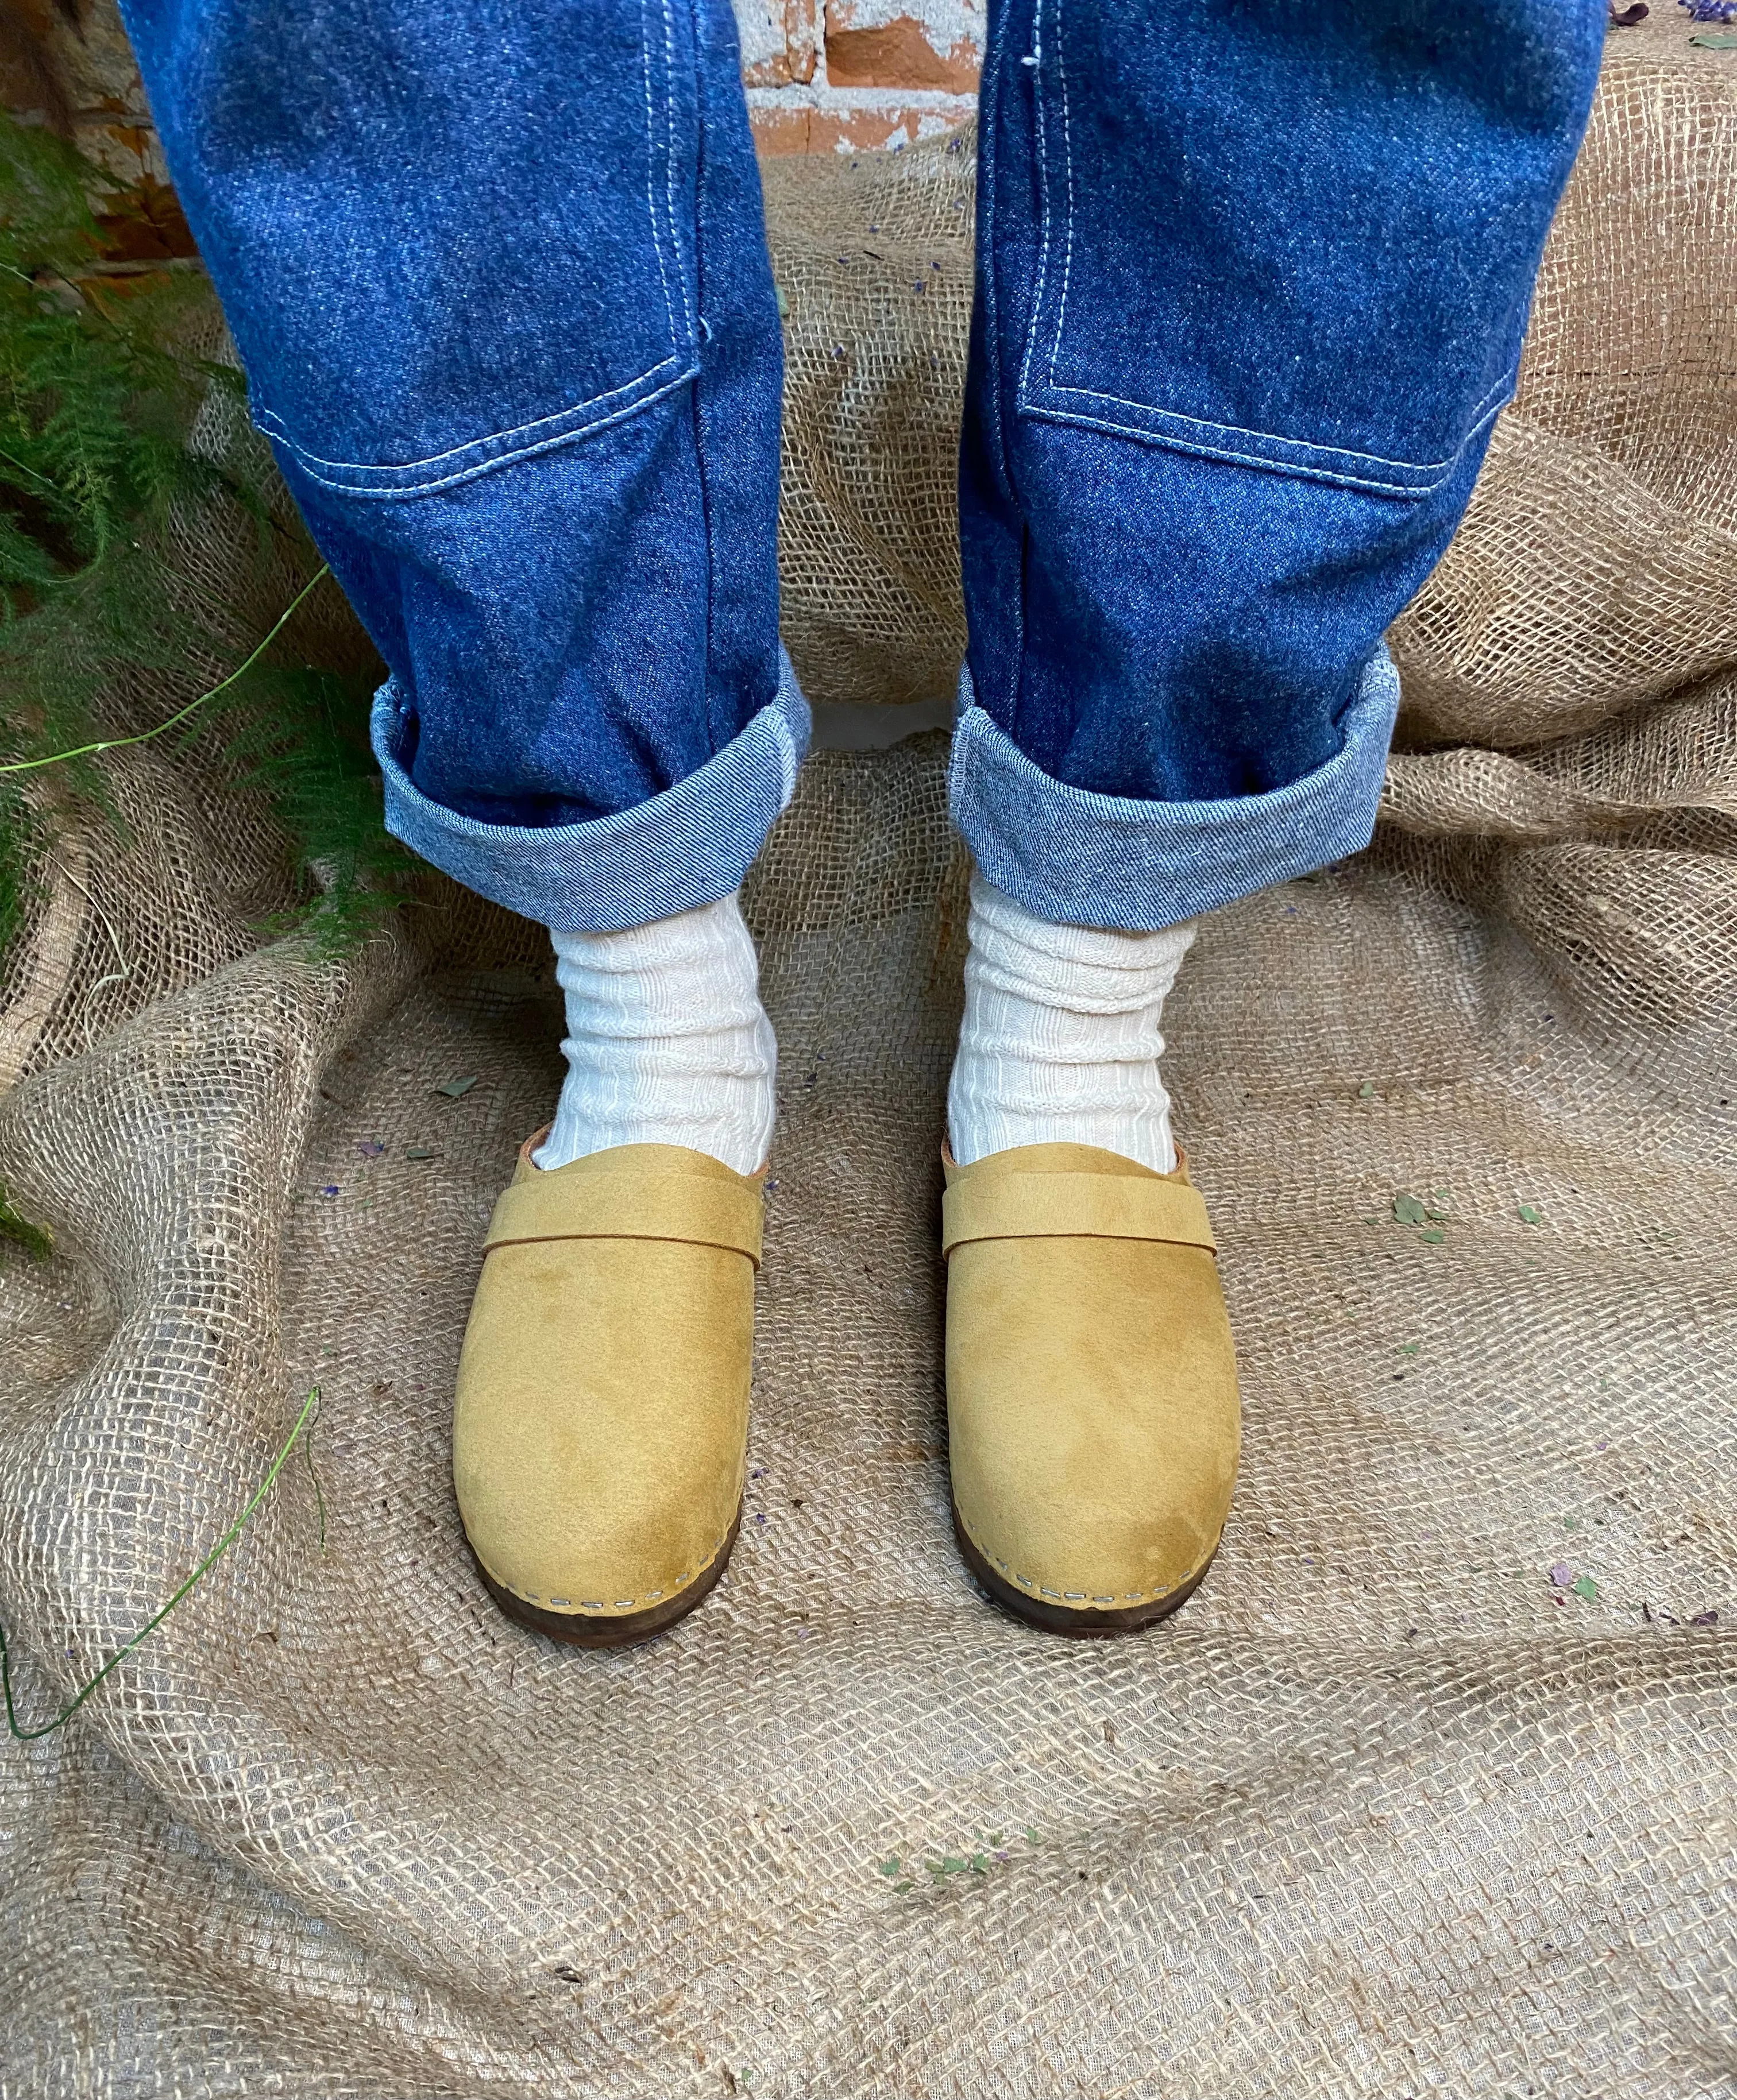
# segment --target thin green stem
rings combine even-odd
[[[0,458],[53,494],[58,496],[62,492],[56,483],[38,472],[3,448],[0,448]]]
[[[318,1413],[316,1406],[316,1413],[307,1420],[302,1442],[308,1476],[316,1498],[318,1519],[318,1541],[320,1551],[323,1556],[326,1550],[326,1515],[325,1502],[312,1451],[312,1433]],[[317,1404],[320,1389],[316,1386],[310,1396],[310,1401]]]
[[[0,1628],[0,1687],[3,1687],[7,1724],[13,1739],[24,1743],[38,1740],[64,1725],[125,1658],[139,1647],[235,1542],[272,1488],[298,1440],[308,1430],[319,1403],[320,1388],[312,1388],[288,1437],[260,1485],[229,1530],[151,1620],[122,1648],[47,1724],[29,1730],[20,1726],[14,1701],[8,1648],[3,1628]],[[322,1546],[324,1529],[323,1498],[320,1505]]]
[[[42,757],[0,765],[0,775],[36,770],[89,755],[97,754],[147,742],[175,727],[201,707],[234,684],[254,664],[318,584],[331,573],[329,565],[324,563],[297,594],[265,636],[239,666],[216,685],[200,695],[163,721],[146,730],[122,738],[99,740]]]

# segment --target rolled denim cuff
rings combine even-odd
[[[385,826],[393,836],[468,889],[555,932],[611,931],[638,926],[714,901],[737,889],[790,797],[811,733],[810,713],[787,653],[781,651],[777,694],[727,746],[689,776],[634,808],[578,823],[519,827],[477,821],[429,799],[413,783],[401,761],[409,712],[391,679],[378,690],[371,713],[371,740],[385,779]]]
[[[1134,932],[1157,930],[1270,885],[1308,873],[1370,844],[1399,700],[1399,677],[1384,644],[1377,646],[1343,719],[1341,749],[1320,767],[1280,788],[1248,796],[1179,802],[1129,798],[1087,791],[1057,780],[1038,768],[975,702],[968,668],[963,672],[948,781],[951,817],[988,881],[1029,911],[1056,923]]]

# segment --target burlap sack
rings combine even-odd
[[[113,764],[133,831],[61,833],[40,910],[3,980],[0,1174],[16,1210],[55,1232],[52,1259],[0,1255],[0,1596],[24,1720],[42,1718],[144,1621],[232,1521],[316,1383],[324,1412],[238,1546],[61,1734],[0,1753],[0,2092],[7,2095],[972,2095],[1712,2097],[1737,2076],[1732,1387],[1737,1338],[1732,590],[1737,65],[1668,19],[1614,39],[1590,143],[1551,248],[1519,408],[1505,420],[1465,531],[1398,633],[1408,717],[1377,849],[1209,920],[1169,1009],[1179,1119],[1218,1221],[1246,1389],[1246,1462],[1213,1578],[1177,1621],[1138,1640],[1072,1644],[1020,1630],[989,1609],[957,1564],[947,1522],[935,1157],[959,986],[961,868],[945,826],[939,734],[877,754],[819,753],[748,893],[782,1053],[747,1523],[719,1592],[674,1635],[626,1655],[573,1655],[504,1624],[470,1576],[446,1474],[450,1379],[488,1206],[555,1086],[557,1012],[534,932],[442,890],[341,967],[249,933],[275,881],[270,843],[197,761],[154,747]],[[792,345],[785,562],[791,646],[820,699],[929,698],[950,686],[960,632],[948,533],[966,294],[970,146],[769,179]]]

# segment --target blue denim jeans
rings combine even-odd
[[[1040,915],[1100,927],[1151,929],[1322,864],[1368,841],[1398,696],[1380,636],[1439,558],[1462,510],[1517,361],[1540,246],[1585,124],[1601,51],[1605,0],[997,0],[983,84],[977,289],[961,456],[961,557],[970,636],[950,774],[954,818],[990,880]],[[791,792],[809,717],[778,639],[776,532],[782,346],[728,0],[123,0],[170,165],[246,364],[254,412],[315,534],[390,668],[373,717],[391,829],[472,889],[558,929],[624,927],[711,900],[737,885]]]

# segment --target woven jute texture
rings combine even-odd
[[[12,2096],[908,2096],[1708,2098],[1736,2090],[1737,1391],[1737,55],[1690,46],[1682,19],[1614,35],[1591,137],[1551,245],[1523,384],[1456,546],[1396,633],[1408,713],[1372,852],[1209,919],[1166,1013],[1179,1126],[1213,1211],[1245,1384],[1245,1464],[1210,1580],[1177,1618],[1139,1638],[1076,1644],[1023,1630],[992,1610],[958,1564],[948,1523],[935,1161],[962,960],[963,867],[944,821],[942,735],[816,755],[748,889],[782,1052],[745,1528],[719,1590],[674,1633],[622,1654],[568,1652],[502,1621],[470,1571],[448,1481],[451,1378],[488,1207],[556,1088],[559,1011],[537,932],[438,888],[343,964],[250,932],[281,883],[263,823],[186,751],[110,758],[129,826],[61,834],[3,986],[0,1174],[15,1210],[55,1232],[51,1259],[0,1255],[0,1595],[24,1719],[44,1717],[139,1627],[229,1525],[316,1383],[320,1421],[234,1551],[60,1735],[0,1754],[0,2092]],[[768,181],[791,346],[785,560],[791,646],[820,699],[926,699],[951,686],[961,642],[950,488],[969,276],[970,139]],[[189,523],[189,560],[222,562],[210,520]]]

